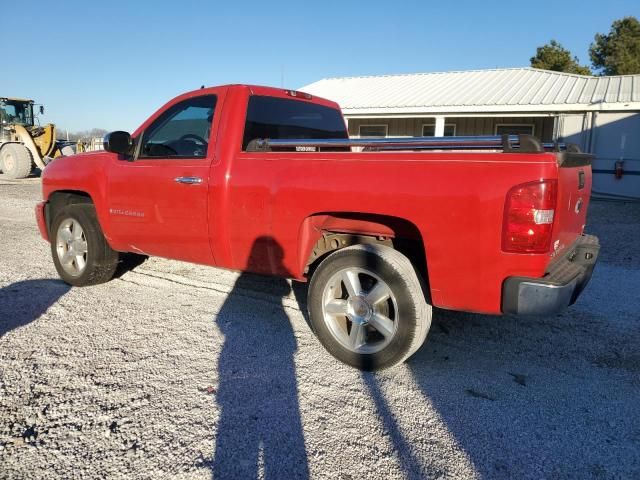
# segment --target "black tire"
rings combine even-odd
[[[15,143],[10,143],[4,145],[0,150],[0,169],[5,175],[11,179],[20,179],[27,178],[30,174],[33,168],[33,163],[30,152],[24,145]]]
[[[74,204],[66,206],[56,213],[51,226],[50,236],[52,257],[57,271],[62,280],[73,286],[86,286],[104,283],[112,279],[118,266],[119,254],[108,245],[97,219],[94,204]],[[58,252],[59,242],[64,241],[58,236],[61,223],[75,220],[81,227],[84,234],[83,238],[86,243],[85,267],[75,275],[68,272],[63,266]]]
[[[410,261],[401,253],[389,247],[378,245],[358,245],[339,250],[325,258],[314,273],[309,286],[308,305],[311,326],[323,346],[336,358],[344,363],[363,370],[378,370],[391,367],[404,361],[419,349],[424,342],[431,324],[432,308],[426,302],[422,282]],[[386,284],[394,299],[393,308],[398,310],[393,319],[395,329],[388,342],[382,349],[373,353],[361,353],[345,347],[333,332],[325,320],[323,306],[325,291],[339,274],[349,269],[371,272]],[[344,316],[345,325],[353,327],[353,323]],[[366,337],[369,338],[371,327],[367,327]]]

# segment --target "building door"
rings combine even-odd
[[[596,157],[593,164],[593,191],[601,194],[628,197],[640,198],[640,113],[596,113],[594,125],[592,126],[591,151]],[[616,173],[616,167],[621,175],[618,179]]]

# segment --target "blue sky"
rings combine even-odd
[[[640,16],[639,0],[578,1],[568,0],[527,2],[429,1],[325,1],[314,3],[279,1],[126,1],[94,2],[90,0],[47,2],[36,0],[28,2],[3,2],[2,15],[3,60],[0,72],[0,95],[33,98],[47,107],[42,122],[53,122],[72,131],[93,128],[134,130],[143,120],[171,97],[204,84],[247,83],[281,86],[296,88],[325,77],[527,66],[536,47],[554,38],[579,57],[582,64],[589,64],[588,47],[596,32],[607,32],[613,20],[628,15]],[[8,54],[10,46],[21,54]]]

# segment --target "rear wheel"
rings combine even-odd
[[[108,245],[96,217],[95,208],[92,204],[72,204],[61,209],[52,222],[51,231],[51,247],[54,264],[61,278],[66,282],[75,286],[85,286],[103,283],[113,278],[115,272],[118,265],[119,254]]]
[[[10,143],[3,146],[0,150],[0,170],[8,177],[12,179],[20,179],[28,177],[32,170],[33,164],[30,152],[28,150],[24,145],[15,143]]]
[[[320,265],[311,279],[308,301],[311,325],[322,344],[335,357],[345,363],[364,370],[376,370],[390,367],[400,363],[413,354],[424,342],[431,323],[432,308],[426,303],[421,283],[410,261],[399,252],[389,247],[374,245],[359,245],[340,250],[327,257]]]

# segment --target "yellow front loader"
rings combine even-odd
[[[6,177],[14,179],[25,178],[29,176],[34,168],[44,169],[47,163],[61,154],[61,146],[56,140],[56,130],[54,124],[49,124],[42,126],[36,125],[34,121],[34,104],[33,100],[0,97],[0,170]],[[40,105],[40,114],[44,113],[44,109]]]

